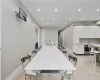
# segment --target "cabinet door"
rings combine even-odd
[[[77,54],[84,54],[84,45],[77,44],[73,44],[73,52],[75,52]]]
[[[82,29],[80,33],[81,33],[81,36],[79,37],[86,38],[94,38],[95,36],[94,31],[94,27],[88,26],[84,26],[84,28]]]
[[[94,28],[95,32],[94,30],[95,38],[100,38],[100,27],[99,26],[95,26],[95,30]]]

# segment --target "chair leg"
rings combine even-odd
[[[70,80],[70,75],[68,79]]]
[[[26,74],[25,76],[25,80],[26,80]]]
[[[30,75],[30,80],[31,80],[31,76]]]
[[[70,57],[69,60],[70,62]]]
[[[42,76],[41,79],[42,80]]]
[[[73,66],[76,66],[77,62],[75,60],[75,65]]]
[[[38,78],[37,76],[35,80],[38,80]]]

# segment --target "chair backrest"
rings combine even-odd
[[[32,53],[28,53],[27,56],[27,58],[28,56],[30,61],[32,57]]]
[[[78,58],[77,60],[77,57],[71,56],[73,55],[68,55],[69,59],[70,62],[70,60],[74,61],[75,64],[73,65],[76,66]]]
[[[26,56],[21,58],[22,67],[25,68],[26,64],[27,65],[30,60],[30,56]],[[28,59],[28,62],[27,61]]]

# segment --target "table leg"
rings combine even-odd
[[[50,73],[49,75],[49,80],[50,80]]]

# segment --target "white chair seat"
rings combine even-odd
[[[26,75],[31,75],[36,76],[36,72],[32,71],[26,71]]]

